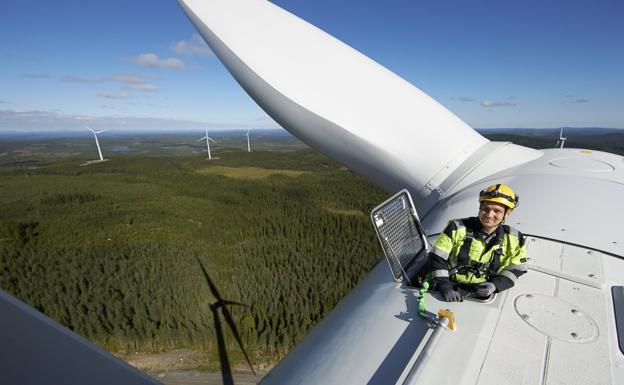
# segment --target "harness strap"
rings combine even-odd
[[[426,316],[426,312],[425,295],[429,288],[432,280],[431,274],[427,274],[427,275],[423,281],[418,293],[419,296],[418,301],[418,313],[419,315],[424,317]]]
[[[484,249],[482,255],[498,245],[498,248],[493,251],[491,260],[486,263],[475,261],[470,258],[470,250],[474,239],[472,230],[468,227],[466,229],[466,235],[463,243],[459,251],[457,259],[457,265],[449,269],[449,274],[452,278],[456,274],[460,274],[473,273],[475,277],[480,278],[484,275],[487,280],[491,276],[496,275],[501,265],[501,259],[504,234],[510,232],[510,228],[506,225],[502,225],[502,231],[497,230],[497,234],[488,243]]]
[[[503,225],[502,228],[503,231],[497,231],[497,234],[494,239],[491,240],[486,247],[485,251],[490,250],[497,245],[499,245],[497,249],[493,251],[493,254],[489,264],[490,265],[487,272],[488,278],[491,276],[496,275],[501,265],[501,256],[503,252],[503,242],[504,234],[509,232],[509,226]]]
[[[462,266],[470,264],[471,260],[469,253],[473,240],[472,234],[467,231],[464,241],[463,245],[462,245],[458,255],[457,261],[458,265],[456,266]]]

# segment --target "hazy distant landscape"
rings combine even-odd
[[[624,155],[624,129],[592,128],[564,128],[563,136],[566,138],[565,144],[565,148],[574,148],[598,150],[617,154]],[[495,130],[479,130],[479,132],[489,139],[495,141],[509,141],[521,145],[539,149],[548,148],[554,148],[560,134],[560,129],[497,129]]]
[[[0,132],[0,164],[14,163],[18,165],[58,160],[81,159],[85,161],[97,159],[97,150],[92,133],[79,131],[26,133],[22,132]],[[142,133],[126,133],[111,131],[106,131],[99,136],[105,158],[153,155],[177,156],[199,155],[206,152],[205,142],[196,142],[204,133],[186,131],[156,134]],[[566,148],[586,148],[621,154],[624,149],[624,129],[592,128],[565,128]],[[536,148],[553,148],[559,137],[559,129],[483,129],[478,131],[490,140],[507,141]],[[251,130],[251,144],[254,151],[292,151],[308,148],[307,146],[284,130]],[[245,131],[209,131],[210,136],[218,143],[211,143],[211,149],[215,152],[246,151]]]
[[[28,135],[21,133],[0,133],[0,164],[14,163],[23,164],[60,160],[81,159],[85,161],[98,159],[97,148],[92,134],[86,130],[82,132],[44,132]],[[153,155],[178,156],[199,155],[206,152],[205,141],[197,142],[204,134],[200,131],[160,134],[121,133],[112,131],[106,131],[98,135],[105,158]],[[283,130],[253,130],[250,134],[253,151],[289,151],[307,148],[304,144]],[[208,133],[217,143],[211,143],[211,150],[219,152],[247,150],[245,131],[216,131]]]
[[[70,137],[3,136],[0,140],[0,287],[82,335],[129,360],[138,353],[166,352],[186,348],[185,363],[176,362],[170,369],[218,370],[214,323],[210,305],[214,302],[198,261],[204,265],[225,299],[253,305],[253,310],[231,307],[245,347],[256,367],[265,368],[285,354],[362,279],[382,254],[368,216],[370,210],[388,196],[384,191],[281,131],[251,131],[252,153],[247,153],[244,131],[209,133],[217,142],[211,154],[219,159],[206,160],[205,143],[195,141],[203,134],[122,135],[102,132],[100,141],[106,162],[82,165],[98,157],[92,134],[86,133]],[[566,146],[602,150],[624,155],[624,131],[592,129],[565,129]],[[521,130],[481,131],[492,140],[507,140],[537,148],[555,147],[559,129],[534,131]],[[239,363],[243,358],[231,333],[225,336],[232,360]]]

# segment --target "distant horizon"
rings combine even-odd
[[[535,131],[544,133],[549,131],[556,132],[563,128],[564,132],[581,133],[591,133],[600,134],[610,132],[624,132],[624,128],[596,127],[566,127],[532,127],[534,128],[520,127],[482,128],[475,128],[475,131],[482,133],[501,132],[510,133],[519,133]],[[92,135],[89,131],[83,128],[82,130],[73,129],[71,130],[44,130],[40,131],[28,130],[8,130],[0,131],[0,138],[26,138],[30,137],[43,138],[68,138],[88,136]],[[192,129],[188,128],[180,129],[171,128],[159,130],[130,130],[108,129],[101,135],[104,137],[131,136],[135,135],[146,136],[194,136],[203,134],[203,129]],[[281,128],[252,128],[249,130],[257,135],[295,136],[286,130]],[[209,134],[216,136],[228,136],[247,131],[246,128],[214,128],[209,130]]]

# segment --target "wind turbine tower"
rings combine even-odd
[[[564,146],[565,140],[568,138],[564,137],[563,136],[563,126],[560,131],[560,136],[558,141],[556,145],[557,147],[560,143],[560,148],[563,148]]]
[[[246,134],[247,140],[247,144],[248,152],[252,152],[250,150],[250,138],[249,136],[250,130],[247,130]]]
[[[208,159],[211,160],[211,154],[209,142],[212,141],[213,143],[217,143],[213,139],[208,136],[208,133],[206,128],[205,135],[205,136],[197,140],[197,142],[199,142],[205,139],[206,140],[206,144],[208,156]]]
[[[96,144],[98,150],[99,158],[100,161],[104,161],[104,160],[99,143],[97,135],[98,134],[103,132],[107,130],[105,130],[95,131],[85,124],[84,122],[80,121],[81,124],[90,131],[94,134],[94,136]]]

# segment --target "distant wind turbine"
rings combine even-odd
[[[97,135],[98,134],[103,132],[107,130],[105,129],[106,130],[95,131],[85,124],[84,122],[80,121],[81,124],[90,131],[94,134],[94,136],[99,155],[100,161],[104,161],[104,160],[99,143]]]
[[[560,143],[560,148],[563,148],[564,146],[565,140],[568,138],[564,137],[563,136],[563,126],[560,131],[560,136],[558,142],[557,140],[556,148]]]
[[[208,156],[208,159],[212,159],[211,156],[209,141],[213,141],[211,142],[216,143],[213,139],[208,136],[208,133],[206,128],[205,135],[205,136],[197,140],[196,142],[199,142],[205,139],[206,140],[206,144]]]
[[[252,152],[250,150],[250,135],[249,137],[250,130],[247,130],[246,134],[247,140],[247,144],[248,152]]]

